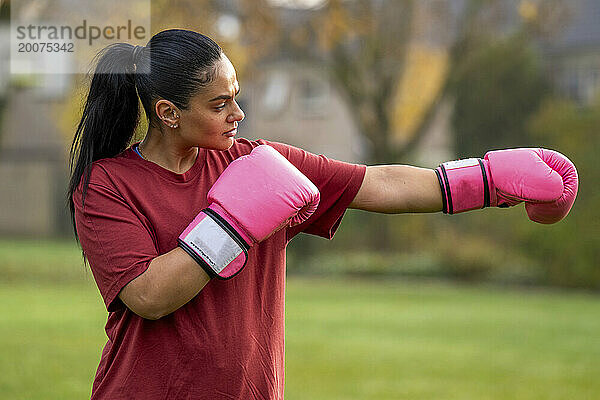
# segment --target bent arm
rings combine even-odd
[[[434,170],[404,165],[384,165],[380,166],[371,166],[367,167],[366,173],[359,191],[349,207],[350,208],[382,213],[394,214],[399,213],[425,213],[442,211],[442,196],[439,183]]]
[[[184,305],[196,296],[211,279],[208,275],[182,248],[177,248],[153,259],[146,271],[130,282],[120,292],[119,297],[128,308],[143,318],[155,320],[167,315]],[[442,197],[436,174],[433,170],[403,165],[387,165],[383,166],[369,166],[357,195],[348,208],[384,213],[412,213],[435,212],[442,210]]]
[[[152,260],[147,270],[127,284],[119,293],[119,297],[128,308],[141,317],[154,320],[158,319],[171,313],[187,303],[197,295],[208,282],[210,278],[204,270],[182,249],[178,247],[173,250],[157,257]]]

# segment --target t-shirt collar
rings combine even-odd
[[[189,170],[181,174],[179,174],[164,168],[154,162],[143,159],[139,153],[136,150],[140,142],[136,142],[123,153],[125,157],[136,161],[156,174],[165,179],[175,182],[187,182],[195,178],[203,168],[206,158],[206,149],[198,147],[198,154],[194,163]]]

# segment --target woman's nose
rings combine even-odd
[[[245,113],[243,111],[239,106],[237,102],[234,102],[235,106],[235,108],[232,113],[228,116],[228,122],[238,122],[242,121],[245,117]]]

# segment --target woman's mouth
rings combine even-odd
[[[237,128],[235,128],[231,130],[224,133],[223,135],[225,135],[227,137],[233,137],[235,136],[237,132]]]

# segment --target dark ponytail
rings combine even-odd
[[[222,49],[211,39],[196,32],[181,30],[167,30],[154,35],[146,47],[134,46],[123,43],[116,43],[105,48],[97,56],[97,66],[92,78],[86,103],[71,146],[69,163],[72,171],[68,190],[68,199],[72,223],[76,238],[75,210],[73,195],[80,183],[82,184],[82,203],[84,203],[91,172],[92,163],[97,160],[116,156],[128,147],[132,139],[140,117],[138,100],[140,100],[150,124],[157,123],[152,109],[157,100],[164,99],[171,101],[181,109],[187,109],[191,97],[213,79],[217,62],[223,54]]]

